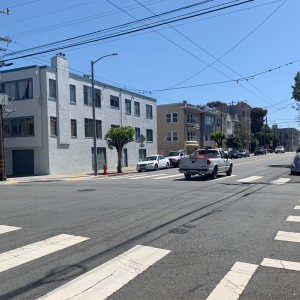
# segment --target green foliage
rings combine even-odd
[[[299,70],[294,78],[295,84],[294,86],[291,86],[293,90],[292,95],[292,97],[291,98],[296,100],[296,101],[300,102],[300,73]],[[298,105],[297,103],[298,107],[300,107],[299,103]]]
[[[208,102],[206,105],[210,107],[214,107],[227,106],[227,104],[223,102],[219,101],[211,101],[213,102]]]
[[[242,144],[238,136],[234,134],[230,134],[230,136],[229,134],[225,141],[226,146],[230,148],[233,148],[234,150],[242,147]]]
[[[241,143],[243,148],[247,148],[246,147],[251,141],[251,132],[250,128],[248,128],[240,122],[237,122],[235,125],[234,133],[239,139]]]
[[[210,138],[215,142],[216,142],[219,148],[223,147],[222,146],[222,141],[226,138],[226,134],[223,132],[217,132],[219,131],[212,133],[210,134]]]
[[[264,140],[265,132],[264,130],[265,126],[266,126],[266,144],[270,145],[270,142],[272,139],[273,143],[273,149],[275,146],[275,149],[280,142],[280,141],[276,134],[274,138],[274,132],[268,125],[265,125],[261,131],[256,134],[256,137],[259,142],[259,146],[265,146],[264,144]],[[282,143],[284,142],[283,140]],[[270,148],[272,148],[271,146]]]
[[[262,130],[263,125],[264,121],[264,117],[267,115],[268,111],[258,107],[256,107],[251,109],[251,131],[255,137],[257,133]]]
[[[122,127],[115,128],[111,127],[107,132],[104,137],[104,138],[107,142],[108,148],[112,150],[115,147],[117,151],[118,155],[118,173],[122,173],[122,166],[121,162],[122,156],[122,150],[124,146],[125,145],[130,142],[134,142],[134,136],[135,132],[133,128],[129,126],[120,126]]]

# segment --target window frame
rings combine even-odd
[[[216,126],[221,127],[221,119],[217,119],[217,123]]]
[[[146,129],[146,142],[149,143],[153,143],[153,129]],[[151,140],[148,140],[148,132],[151,132]]]
[[[77,119],[71,119],[71,138],[77,138]],[[75,135],[72,135],[72,120],[74,125],[75,122]]]
[[[166,132],[166,138],[167,142],[178,142],[178,131],[169,131],[171,132]],[[176,133],[176,140],[174,140],[174,133]],[[167,135],[170,133],[170,136]],[[169,141],[168,138],[171,138]]]
[[[49,97],[50,99],[57,100],[57,83],[56,79],[49,78]],[[53,95],[51,95],[50,83],[52,83],[50,82],[55,83],[55,95],[53,98]]]
[[[110,95],[110,108],[116,109],[120,109],[120,98],[118,96]],[[114,104],[117,103],[117,106],[113,105],[112,104],[112,100]]]
[[[178,114],[177,112],[173,112],[172,115],[172,123],[178,123]],[[176,121],[174,121],[174,114],[176,114],[177,116],[176,117]]]
[[[31,137],[35,136],[34,123],[34,116],[19,116],[21,117],[9,118],[4,118],[3,121],[3,138],[29,137]],[[20,135],[20,120],[24,120],[23,119],[25,120],[25,124],[24,129],[25,127],[25,134],[27,130],[27,126],[26,119],[32,119],[33,121],[33,127],[32,129],[33,133],[32,135],[28,134],[30,135],[24,134],[26,135]],[[11,135],[12,131],[11,122],[9,125],[10,136],[6,136],[5,131],[6,127],[5,122],[10,122],[14,120],[17,121],[17,135]]]
[[[153,119],[153,109],[152,105],[146,104],[146,118],[151,119]],[[150,115],[152,116],[148,116],[148,112],[149,112],[148,108],[150,108]]]
[[[139,117],[140,117],[140,102],[136,101],[134,101],[134,116]],[[138,114],[136,114],[136,104],[138,107]]]
[[[84,133],[85,138],[90,139],[88,138],[93,138],[93,119],[85,118],[84,119],[84,127],[85,135]],[[102,139],[102,121],[100,120],[96,120],[96,139]],[[88,134],[90,130],[90,121],[91,123],[91,127],[92,131],[91,136],[87,136],[86,125],[88,126]],[[99,132],[99,126],[100,128],[100,135]],[[88,121],[88,124],[86,124],[86,121]]]
[[[33,78],[31,77],[29,78],[24,78],[16,80],[12,80],[3,82],[0,82],[1,91],[4,93],[4,85],[7,84],[14,83],[15,85],[14,89],[15,93],[15,97],[9,95],[9,97],[15,98],[15,101],[29,100],[34,98],[33,93]],[[30,92],[29,90],[29,95],[31,91],[31,93],[31,97],[26,98],[22,99],[19,99],[18,96],[18,83],[19,81],[23,81],[27,80],[31,81],[31,87],[30,85],[31,90]]]
[[[197,132],[189,131],[187,133],[187,141],[196,141],[197,143]]]
[[[197,115],[193,113],[187,113],[187,123],[194,124],[198,123],[197,122]]]
[[[58,136],[57,123],[57,117],[51,116],[50,117],[50,136],[52,137],[56,137]],[[54,118],[55,120],[55,134],[52,134],[52,126],[51,122]]]
[[[76,104],[76,85],[70,84],[69,83],[70,95],[70,103],[74,105]],[[72,101],[71,92],[71,88],[74,87],[74,101]]]
[[[125,114],[127,115],[131,115],[132,110],[131,109],[131,100],[129,99],[125,99]],[[127,112],[127,104],[129,104],[129,112]]]
[[[208,126],[214,126],[214,118],[208,115],[205,115],[205,117],[204,124]],[[207,120],[211,120],[213,122],[207,122]]]
[[[140,137],[141,133],[141,131],[139,127],[135,127],[135,141],[139,142],[138,138]],[[139,132],[139,136],[137,138],[137,128]]]

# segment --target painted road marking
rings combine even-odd
[[[300,206],[295,206],[294,209],[299,210],[300,208]]]
[[[300,233],[292,232],[279,231],[274,239],[277,240],[285,241],[296,242],[300,243]]]
[[[7,181],[1,182],[1,184],[9,184],[23,182],[21,181],[14,180],[11,180]]]
[[[161,176],[166,175],[168,174],[155,174],[157,175],[152,175],[142,176],[130,178],[127,178],[133,180],[146,178],[153,177]]]
[[[263,177],[261,176],[252,176],[250,177],[244,178],[236,181],[239,182],[243,182],[245,183],[254,181],[259,179]]]
[[[255,160],[248,162],[241,163],[237,164],[234,164],[234,166],[245,164],[256,162],[268,159],[274,158],[276,156],[272,156],[272,157],[261,159]]]
[[[222,178],[218,178],[214,180],[214,181],[226,179],[228,178],[238,176],[236,175],[233,175],[229,176],[223,176]]]
[[[276,268],[288,269],[289,270],[300,271],[300,263],[288,261],[278,260],[266,258],[264,258],[263,263],[262,261],[261,266],[271,267]]]
[[[176,175],[162,176],[163,177],[152,178],[153,180],[160,179],[168,178],[175,177],[180,177],[180,176],[184,178],[183,174],[176,174]]]
[[[300,216],[287,216],[289,217],[285,220],[287,221],[296,222],[300,222]]]
[[[98,300],[105,299],[121,288],[130,281],[143,272],[152,265],[171,252],[172,251],[145,246],[137,245],[128,251],[92,270],[84,274],[55,290],[36,300],[65,300],[69,299],[78,300],[96,299]]]
[[[2,225],[0,225],[0,234],[2,234],[17,230],[21,229],[23,228],[17,227]]]
[[[84,178],[70,178],[65,180],[69,181],[75,181],[84,180]]]
[[[231,269],[220,282],[212,292],[206,300],[237,300],[244,290],[253,275],[258,267],[258,265],[251,264],[239,262],[236,262]]]
[[[90,239],[85,237],[75,236],[66,234],[62,234],[45,240],[22,247],[0,254],[0,273],[7,270],[44,256],[66,248],[84,241]]]
[[[291,180],[292,179],[286,178],[280,178],[272,182],[272,184],[276,184],[280,185],[285,183]]]

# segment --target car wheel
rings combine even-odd
[[[186,180],[189,180],[191,178],[191,174],[184,174]]]
[[[166,169],[169,169],[169,163],[166,164]]]
[[[142,172],[142,170],[138,170],[138,172]]]
[[[227,176],[231,176],[232,174],[232,164],[229,169],[226,173]]]
[[[211,179],[216,179],[217,177],[218,170],[217,167],[215,167],[211,175],[210,176]]]
[[[292,171],[291,170],[291,175],[295,175],[296,174]]]
[[[156,163],[155,167],[155,171],[159,170],[158,169],[158,165]]]

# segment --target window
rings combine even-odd
[[[196,115],[194,114],[192,114],[188,113],[187,116],[187,123],[197,123]]]
[[[85,137],[90,138],[94,137],[93,136],[93,119],[86,119],[85,117],[84,121],[85,119],[84,125],[85,123]],[[102,138],[102,124],[100,120],[96,120],[96,138]]]
[[[27,79],[25,80],[21,80],[12,82],[4,83],[2,85],[2,91],[6,94],[7,94],[11,97],[15,98],[15,100],[18,100],[29,99],[33,98],[32,79]]]
[[[140,135],[140,128],[135,128],[135,140],[137,141]]]
[[[51,136],[57,136],[57,118],[55,117],[50,117],[50,132]]]
[[[140,103],[135,101],[134,104],[134,115],[136,116],[140,116]]]
[[[205,141],[209,141],[208,133],[206,133],[205,136]]]
[[[149,129],[147,129],[146,132],[147,138],[147,142],[153,142],[153,130]]]
[[[167,131],[166,136],[168,142],[174,141],[178,141],[178,132],[168,132]]]
[[[119,108],[119,97],[118,97],[111,95],[110,98],[110,107],[115,108]]]
[[[72,103],[76,103],[76,89],[75,85],[71,85],[70,83],[70,102]]]
[[[121,126],[119,125],[111,125],[112,128],[119,128]]]
[[[49,80],[49,97],[55,99],[56,99],[56,80],[50,79]]]
[[[231,129],[231,122],[229,121],[227,121],[227,128],[230,129]]]
[[[171,114],[169,113],[167,114],[166,115],[166,123],[171,123]]]
[[[71,137],[77,137],[77,121],[75,119],[71,119]]]
[[[152,118],[152,106],[151,105],[147,105],[146,103],[146,117],[148,118]]]
[[[3,121],[3,127],[4,137],[16,137],[29,136],[33,136],[34,134],[34,124],[33,117],[25,117],[25,118],[5,119]]]
[[[131,114],[131,100],[127,99],[125,99],[125,114]]]
[[[197,136],[196,132],[187,132],[187,140],[190,141],[197,141]]]
[[[205,115],[205,125],[214,125],[214,121],[213,117],[212,117]]]
[[[221,120],[219,119],[217,119],[217,126],[221,126]]]
[[[174,113],[172,114],[173,118],[173,122],[172,120],[173,123],[177,123],[178,119],[178,114],[176,113]]]
[[[245,117],[245,111],[242,112],[242,117]]]
[[[178,113],[167,113],[166,116],[166,123],[177,123],[178,121]]]
[[[89,106],[93,106],[92,88],[87,86],[84,86],[84,104]],[[94,89],[95,91],[95,107],[101,107],[101,93],[99,89]]]
[[[144,159],[146,156],[146,149],[139,149],[139,159],[140,161]]]

